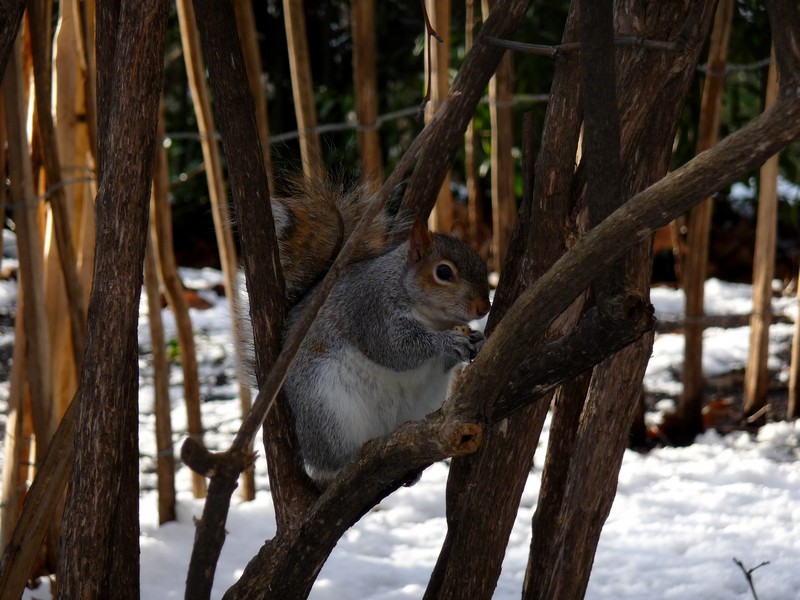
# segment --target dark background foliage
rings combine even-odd
[[[168,34],[165,79],[166,112],[176,243],[179,263],[194,266],[218,266],[208,196],[194,114],[184,71],[176,15],[172,14]],[[319,125],[354,123],[355,106],[353,85],[349,3],[332,0],[306,0],[306,19]],[[425,92],[423,18],[419,2],[379,2],[377,13],[377,59],[380,115],[419,107]],[[762,112],[771,40],[764,0],[740,0],[733,20],[720,137],[734,131]],[[282,4],[279,0],[270,0],[253,3],[264,71],[262,77],[267,96],[271,136],[278,138],[270,146],[279,194],[284,175],[301,171],[297,138],[281,139],[281,135],[296,130]],[[726,190],[718,195],[711,251],[711,274],[738,280],[748,280],[751,268],[745,255],[740,260],[728,256],[731,245],[751,244],[756,199],[730,205]],[[533,110],[538,131],[542,125],[547,104],[530,97],[548,93],[554,66],[553,59],[516,53],[514,57],[515,89],[515,149],[520,144],[522,113]],[[519,41],[552,45],[560,42],[569,2],[534,2],[514,38]],[[355,130],[348,128],[322,133],[323,158],[333,177],[350,182],[358,179],[358,151]],[[689,160],[695,152],[704,73],[701,66],[683,111],[672,161],[674,168]],[[385,165],[388,173],[423,124],[417,112],[386,121],[380,129]],[[777,276],[796,274],[798,202],[781,202]],[[488,107],[483,103],[476,112],[479,141],[480,186],[484,198],[490,199],[489,168],[490,135]],[[453,1],[451,73],[454,77],[465,53],[466,2]],[[780,157],[781,174],[791,182],[800,180],[800,147],[794,143]],[[463,155],[453,165],[453,185],[456,199],[465,200]],[[672,279],[671,257],[663,255],[656,263],[655,278]],[[515,189],[521,194],[521,153],[516,152]],[[475,1],[476,16],[480,14],[480,1]],[[624,89],[618,95],[624,101]]]

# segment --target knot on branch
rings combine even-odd
[[[629,321],[634,329],[643,333],[652,329],[655,325],[655,313],[653,305],[648,302],[639,289],[628,289],[608,299],[603,306],[604,315],[614,321]]]
[[[252,452],[246,452],[230,451],[218,453],[212,453],[198,441],[192,438],[187,438],[182,445],[180,455],[185,464],[194,471],[208,478],[212,478],[224,471],[231,474],[234,478],[255,462],[256,454]]]
[[[482,445],[483,432],[483,428],[475,423],[458,423],[449,430],[449,442],[453,456],[474,453]]]

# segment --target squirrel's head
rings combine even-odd
[[[490,306],[487,268],[479,256],[462,240],[463,228],[454,227],[450,235],[428,232],[422,220],[417,219],[411,229],[408,244],[410,270],[407,285],[412,296],[418,315],[436,329],[443,330],[481,318],[488,313]]]

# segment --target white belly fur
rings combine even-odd
[[[347,350],[334,361],[326,363],[318,381],[326,383],[325,388],[318,391],[335,418],[342,432],[357,450],[369,439],[387,435],[404,422],[419,419],[441,407],[448,392],[452,371],[444,371],[444,358],[438,357],[411,371],[397,372],[369,361],[361,354],[353,350]]]

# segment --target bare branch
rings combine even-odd
[[[432,56],[431,39],[434,38],[437,42],[442,43],[443,39],[434,29],[430,21],[425,0],[420,0],[424,18],[425,30],[426,77],[426,93],[419,107],[419,113],[421,116],[431,98],[432,78]]]
[[[800,92],[800,11],[796,2],[792,0],[767,0],[767,9],[773,36],[773,44],[775,48],[775,57],[779,73],[781,95],[787,97],[796,97]]]
[[[3,78],[5,73],[6,66],[12,53],[13,46],[18,34],[26,5],[26,0],[16,0],[13,2],[3,2],[0,6],[0,82]]]
[[[555,45],[532,44],[488,36],[481,38],[486,44],[522,53],[553,58],[558,58],[581,50],[581,43],[577,42]],[[684,48],[683,40],[667,41],[651,40],[640,37],[617,37],[613,40],[615,46],[624,47],[641,48],[651,50],[671,52],[681,52]]]
[[[754,600],[759,600],[755,588],[752,576],[753,572],[758,569],[769,564],[769,561],[765,561],[754,567],[750,569],[746,569],[742,561],[735,557],[731,560],[737,564],[742,571],[747,581],[752,593]]]

